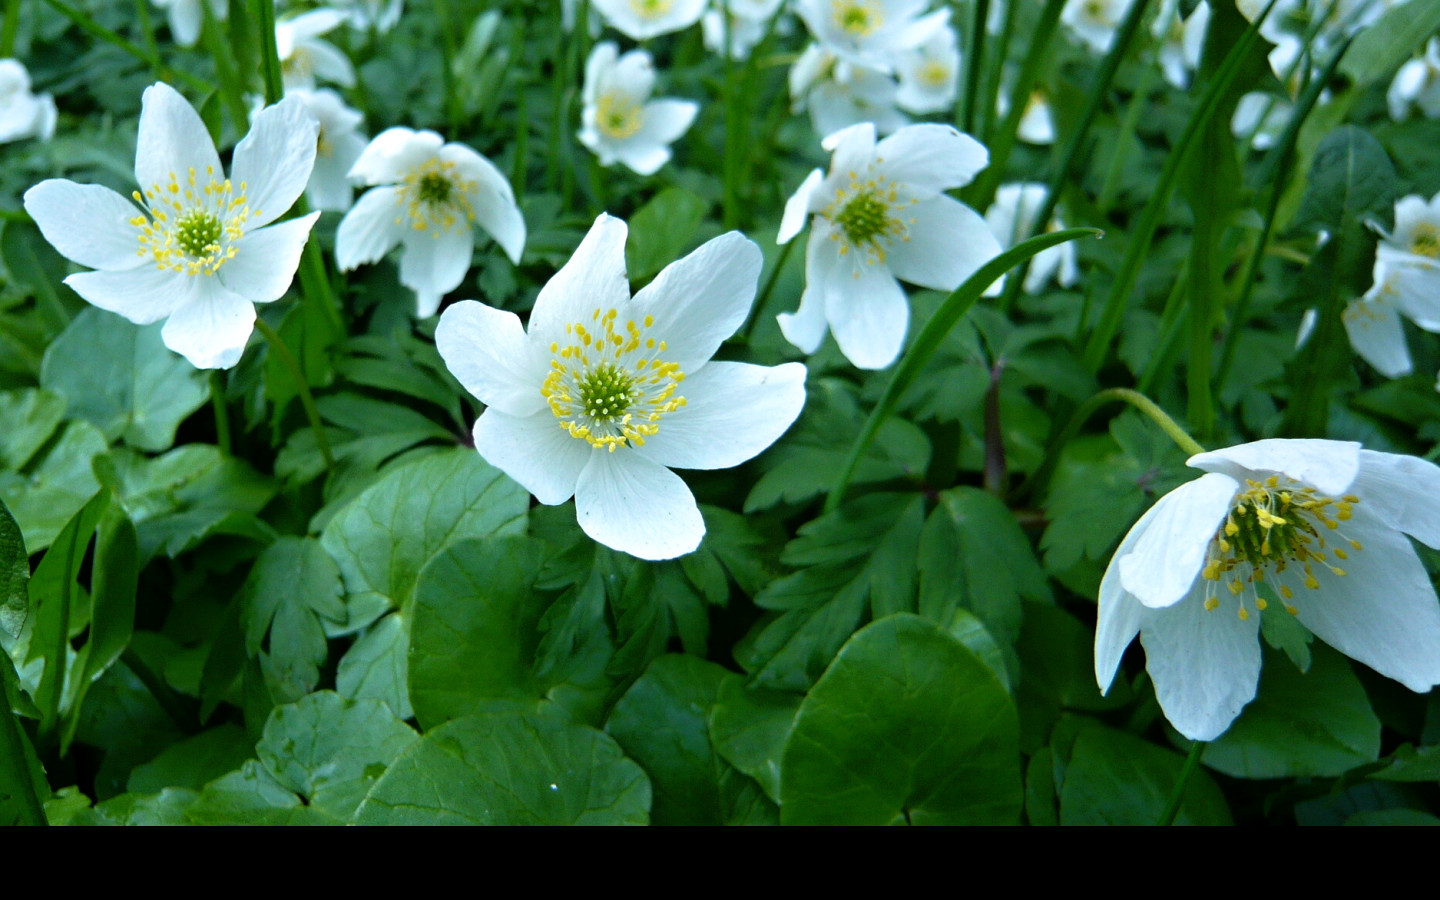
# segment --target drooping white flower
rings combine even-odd
[[[306,200],[313,209],[344,212],[351,207],[354,189],[347,175],[369,142],[359,129],[364,119],[363,114],[347,106],[336,92],[322,88],[315,90],[295,89],[287,92],[286,97],[295,97],[306,105],[320,125],[314,169],[306,188]]]
[[[936,30],[931,36],[911,50],[904,51],[897,56],[896,71],[900,84],[896,99],[896,104],[910,113],[919,114],[943,112],[951,109],[957,96],[961,61],[957,38],[953,29],[947,25]]]
[[[401,244],[400,282],[417,293],[417,316],[424,318],[434,314],[445,294],[459,286],[472,262],[475,224],[492,236],[512,261],[518,264],[526,239],[526,227],[508,181],[489,161],[464,144],[446,143],[438,133],[394,126],[372,139],[349,172],[350,179],[374,186],[357,201],[341,222],[336,235],[336,261],[342,272],[377,261]]]
[[[1061,14],[1060,21],[1070,33],[1097,54],[1104,54],[1108,52],[1118,29],[1135,0],[1069,0]]]
[[[152,0],[154,6],[166,10],[168,22],[172,37],[179,46],[192,47],[197,43],[202,32],[205,13],[202,3],[208,5],[210,14],[216,21],[224,22],[228,15],[228,4],[223,0]]]
[[[705,9],[706,0],[591,0],[591,5],[607,23],[632,39],[640,41],[688,28],[699,20]]]
[[[1427,44],[1426,51],[1422,58],[1409,60],[1401,66],[1387,91],[1387,103],[1391,117],[1399,122],[1407,119],[1412,108],[1418,108],[1426,118],[1440,118],[1440,38],[1432,37]]]
[[[1223,733],[1255,694],[1261,662],[1258,634],[1262,615],[1290,615],[1331,646],[1418,692],[1440,683],[1440,601],[1406,534],[1429,546],[1440,548],[1440,467],[1413,457],[1364,450],[1351,442],[1274,439],[1195,455],[1188,464],[1209,473],[1163,496],[1124,537],[1101,582],[1095,653],[1096,678],[1103,691],[1111,685],[1124,650],[1139,633],[1160,706],[1175,729],[1193,740],[1210,740]]]
[[[1387,234],[1380,228],[1382,238],[1377,247],[1372,286],[1364,296],[1350,303],[1343,313],[1343,321],[1352,346],[1359,355],[1387,377],[1398,377],[1412,372],[1412,362],[1405,340],[1401,317],[1408,318],[1423,330],[1440,333],[1440,193],[1427,203],[1421,196],[1407,196],[1396,202],[1393,231]]]
[[[667,559],[695,550],[705,532],[693,494],[671,468],[717,469],[735,466],[762,452],[792,424],[804,402],[805,367],[795,362],[774,367],[709,360],[717,349],[746,320],[762,265],[760,249],[736,231],[721,235],[665,269],[632,299],[624,264],[625,222],[602,214],[570,259],[541,290],[525,330],[515,315],[468,300],[447,308],[436,330],[437,347],[457,380],[488,406],[474,427],[475,446],[482,455],[549,506],[574,498],[580,527],[600,544],[646,559]]]
[[[731,59],[747,59],[751,51],[764,37],[771,19],[779,10],[783,0],[729,0],[706,11],[701,20],[705,46],[714,53],[723,54],[728,40]],[[730,33],[726,35],[726,15],[728,11]],[[777,24],[777,32],[784,30]]]
[[[346,13],[348,25],[356,31],[367,32],[372,29],[380,33],[389,32],[398,21],[403,10],[404,0],[330,0],[329,5]]]
[[[107,188],[52,178],[25,192],[25,207],[48,241],[65,257],[97,271],[72,274],[64,281],[90,303],[143,325],[165,319],[163,343],[199,368],[229,368],[237,363],[254,327],[255,304],[279,300],[290,284],[317,213],[272,225],[302,194],[314,161],[318,123],[299,100],[288,99],[255,115],[249,134],[236,146],[230,178],[226,178],[212,140],[195,111],[175,89],[160,82],[146,89],[142,100],[135,169],[141,190],[133,192],[134,203]]]
[[[985,214],[986,224],[1002,248],[1007,248],[1035,234],[1035,218],[1046,196],[1047,186],[1037,183],[1003,184],[997,189],[994,201]],[[1078,278],[1074,245],[1069,242],[1044,250],[1032,257],[1023,286],[1027,293],[1036,294],[1054,276],[1061,287],[1070,287]],[[1046,227],[1046,232],[1061,230],[1065,227],[1058,217],[1053,217]]]
[[[29,75],[23,64],[13,59],[0,59],[0,143],[32,138],[47,141],[54,135],[57,118],[57,112],[52,96],[47,93],[37,95],[32,93]]]
[[[925,15],[928,0],[796,0],[794,8],[816,40],[840,58],[864,67],[887,73],[892,72],[895,55],[918,46],[949,21],[950,10],[945,8]]]
[[[580,141],[596,155],[605,167],[619,161],[640,175],[651,175],[672,158],[669,145],[688,130],[700,108],[692,101],[669,98],[651,100],[655,79],[653,63],[647,51],[634,50],[620,56],[614,42],[602,42],[595,46],[587,62],[583,95],[582,126],[578,134]]]
[[[780,244],[795,238],[813,212],[806,261],[806,284],[797,313],[779,315],[780,327],[787,340],[808,354],[815,351],[829,328],[847,359],[862,369],[886,368],[900,354],[910,316],[907,298],[896,278],[937,290],[952,290],[1001,249],[980,215],[943,192],[967,183],[988,164],[988,152],[980,143],[949,126],[930,124],[911,125],[876,143],[875,126],[865,122],[832,135],[822,143],[833,152],[829,176],[816,168],[786,204],[778,238]]]
[[[338,27],[348,19],[346,13],[333,9],[316,9],[276,23],[275,30],[276,43],[286,90],[299,89],[314,90],[319,79],[345,87],[352,87],[355,83],[355,71],[348,57],[332,44],[319,37]]]
[[[1184,90],[1189,86],[1191,75],[1199,66],[1210,15],[1209,5],[1202,0],[1187,19],[1181,16],[1179,0],[1165,0],[1152,25],[1152,35],[1159,43],[1158,59],[1166,80],[1177,89]]]
[[[793,65],[788,76],[794,112],[808,111],[814,131],[822,137],[863,122],[872,123],[880,135],[889,134],[909,124],[909,119],[895,106],[899,86],[891,75],[842,60],[818,44],[810,44]]]

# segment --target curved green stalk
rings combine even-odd
[[[278,103],[284,96],[282,68],[279,59],[275,31],[275,13],[274,0],[250,0],[252,15],[257,24],[266,106]]]
[[[211,369],[209,373],[210,398],[214,415],[217,434],[217,444],[223,456],[228,457],[232,456],[232,447],[230,427],[225,401],[225,391],[224,378],[220,370]]]
[[[317,447],[328,469],[335,466],[330,446],[313,397],[303,370],[298,361],[277,332],[258,315],[255,321],[255,326],[265,339],[273,352],[278,355],[295,380],[299,398],[316,440]]]
[[[767,279],[758,295],[744,324],[738,333],[741,342],[748,342],[762,309],[768,301],[779,278],[798,239],[793,239],[783,244],[778,258]]]
[[[1157,823],[1160,826],[1169,826],[1173,824],[1183,800],[1189,781],[1197,767],[1206,745],[1205,741],[1194,741],[1191,746],[1190,751],[1186,758],[1182,771],[1165,809]]]
[[[1104,233],[1094,228],[1075,228],[1036,236],[1005,251],[982,266],[945,299],[940,307],[921,330],[900,362],[865,425],[853,444],[825,504],[826,513],[838,508],[860,459],[901,396],[923,369],[948,333],[970,309],[988,287],[1018,264],[1046,249],[1085,236],[1099,236]]]

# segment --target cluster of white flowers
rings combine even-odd
[[[581,128],[578,133],[579,140],[597,156],[602,166],[609,166],[619,161],[640,175],[652,175],[671,159],[670,145],[688,130],[699,110],[698,103],[673,98],[651,99],[656,75],[650,54],[642,50],[633,50],[621,56],[613,42],[603,42],[595,45],[586,65]]]
[[[766,34],[772,20],[781,13],[784,0],[729,0],[722,4],[713,6],[705,12],[701,20],[705,46],[714,53],[721,54],[728,52],[732,59],[745,59]],[[776,24],[777,32],[785,33],[787,24],[783,21]]]
[[[57,111],[51,94],[32,94],[29,75],[23,64],[13,59],[0,59],[0,143],[16,141],[31,138],[47,141],[54,135],[57,119]]]
[[[1102,55],[1108,52],[1112,44],[1117,30],[1136,0],[1068,0],[1059,20],[1069,33],[1097,55]]]
[[[794,111],[808,111],[816,133],[824,136],[854,124],[870,122],[880,134],[890,134],[909,123],[905,112],[920,115],[949,111],[956,99],[961,61],[956,35],[949,23],[949,8],[926,12],[929,0],[796,0],[795,9],[814,39],[794,65],[789,79]]]

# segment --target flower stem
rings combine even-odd
[[[276,28],[274,0],[250,0],[252,15],[257,24],[259,45],[261,52],[261,70],[263,75],[265,102],[267,106],[277,103],[284,97],[283,76],[276,41]]]
[[[1165,809],[1157,823],[1158,826],[1169,826],[1173,824],[1183,800],[1189,782],[1199,764],[1202,755],[1207,743],[1203,741],[1193,741],[1182,770]]]
[[[454,67],[453,62],[456,51],[454,44],[454,29],[449,4],[444,0],[433,0],[433,9],[441,31],[439,44],[442,70],[442,83],[445,100],[444,106],[447,116],[447,140],[453,141],[458,138],[462,116],[462,109],[456,89]]]
[[[214,62],[216,74],[220,82],[220,96],[234,125],[236,135],[243,135],[247,130],[249,113],[244,98],[244,86],[237,71],[230,49],[233,44],[210,10],[208,3],[200,3],[203,14],[202,34],[206,46]],[[220,143],[218,134],[215,142]]]
[[[165,65],[160,58],[114,31],[101,25],[82,12],[60,0],[43,0],[48,4],[82,29],[98,39],[117,47],[148,64],[155,73],[164,80],[181,80],[200,93],[208,93],[214,90],[213,85],[185,71],[172,69]]]
[[[211,369],[209,375],[210,397],[214,414],[217,436],[217,443],[223,456],[228,457],[232,456],[232,445],[229,421],[225,401],[225,388],[223,376],[220,371]]]
[[[792,250],[798,239],[793,238],[782,246],[778,257],[765,283],[757,297],[745,322],[738,334],[742,343],[748,343],[761,311],[769,299]]]
[[[0,58],[13,58],[19,19],[20,7],[22,0],[6,0],[3,25],[0,29]]]
[[[964,59],[966,64],[965,79],[957,109],[956,124],[957,129],[967,134],[973,134],[977,115],[977,108],[981,100],[979,96],[979,86],[982,69],[989,5],[989,0],[975,0],[972,10],[969,40]]]
[[[334,462],[330,447],[312,394],[303,370],[298,361],[277,332],[258,315],[254,325],[288,369],[295,381],[300,401],[316,439],[316,444],[327,468],[333,468]]]

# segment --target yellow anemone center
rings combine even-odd
[[[881,5],[877,0],[841,0],[832,6],[834,24],[841,30],[855,37],[866,37],[880,28],[884,21]]]
[[[430,231],[437,239],[440,233],[453,228],[463,220],[466,224],[475,220],[475,212],[468,196],[477,186],[476,182],[463,178],[453,162],[433,158],[407,172],[402,180],[397,202],[406,209],[404,215],[397,217],[396,223],[401,224],[407,216],[416,231]]]
[[[1428,223],[1419,223],[1413,230],[1410,245],[1411,252],[1420,255],[1432,258],[1440,258],[1440,230],[1435,225]]]
[[[641,447],[647,438],[658,434],[662,417],[686,405],[686,399],[676,393],[685,376],[676,363],[663,360],[668,344],[648,333],[655,323],[651,315],[639,323],[629,319],[621,326],[616,309],[595,309],[589,321],[566,324],[564,341],[551,343],[551,367],[540,390],[561,428],[577,439],[585,440],[591,447],[612,452],[623,446]]]
[[[601,96],[597,102],[596,117],[596,124],[600,131],[611,138],[622,139],[631,137],[639,131],[643,124],[643,106],[629,95],[620,91],[611,91]]]
[[[909,242],[909,226],[915,222],[915,218],[902,215],[905,208],[917,202],[914,198],[904,196],[898,186],[884,177],[868,175],[863,179],[852,171],[848,187],[837,190],[832,201],[820,214],[836,224],[829,237],[840,244],[839,253],[843,257],[855,250],[866,264],[885,263],[887,249],[895,241]]]
[[[248,206],[243,182],[237,191],[230,180],[219,178],[212,167],[207,167],[203,180],[191,167],[183,180],[172,171],[166,181],[155,183],[145,190],[132,192],[132,198],[148,212],[131,218],[130,223],[138,230],[139,256],[152,258],[158,268],[189,275],[213,274],[237,253],[236,241],[243,236],[248,218],[261,212]]]
[[[651,19],[657,19],[667,15],[673,6],[673,0],[630,0],[630,4],[633,11],[642,18]]]

